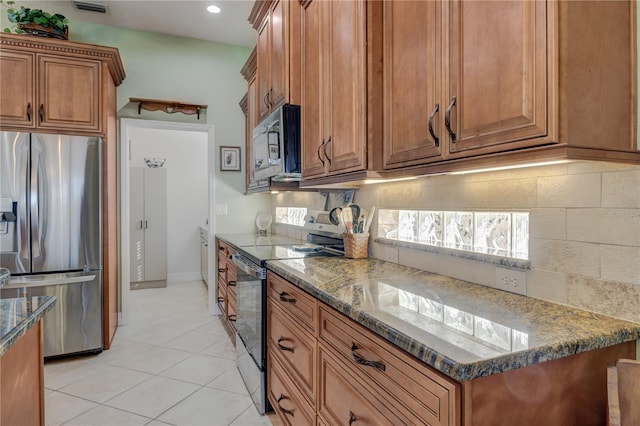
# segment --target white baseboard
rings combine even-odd
[[[201,274],[198,270],[198,272],[194,272],[176,273],[167,274],[167,282],[170,283],[185,282],[194,281],[198,281],[202,280]]]

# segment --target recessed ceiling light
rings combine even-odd
[[[221,9],[217,6],[213,5],[207,7],[207,11],[214,14],[220,13]]]

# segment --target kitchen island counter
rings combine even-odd
[[[458,381],[471,380],[607,347],[640,338],[640,324],[629,322],[590,312],[515,294],[375,259],[350,259],[334,257],[330,258],[311,258],[267,262],[267,268],[447,376]]]
[[[0,356],[4,355],[13,345],[35,325],[48,311],[52,309],[56,302],[56,296],[35,296],[37,297],[0,299]]]

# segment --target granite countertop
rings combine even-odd
[[[297,238],[289,237],[277,234],[260,235],[256,233],[237,233],[235,234],[215,234],[216,237],[238,248],[240,247],[259,246],[265,246],[285,244],[299,244],[304,241]]]
[[[27,297],[0,299],[0,356],[4,355],[9,349],[12,346],[54,306],[57,300],[55,296],[38,296],[34,297]]]
[[[638,339],[640,335],[640,324],[629,322],[590,312],[519,295],[375,259],[319,258],[321,257],[267,262],[266,267],[437,370],[458,381],[469,380]]]
[[[0,267],[0,288],[9,282],[11,274],[10,273],[9,269]]]

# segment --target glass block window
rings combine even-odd
[[[305,218],[307,213],[307,208],[291,207],[276,207],[276,217],[275,222],[280,223],[293,225],[300,226],[304,226],[305,222]]]
[[[441,211],[428,211],[380,209],[378,216],[378,237],[421,244],[521,259],[528,259],[529,233],[529,212]]]

